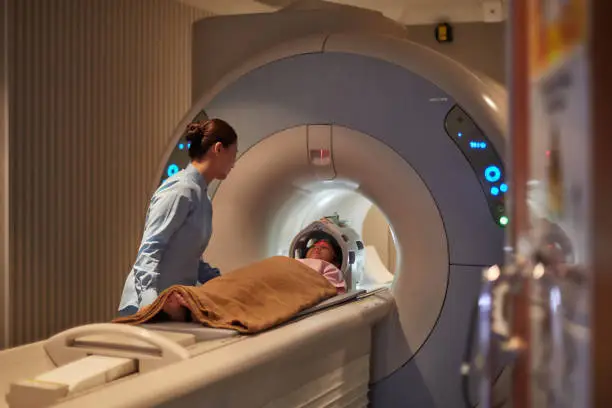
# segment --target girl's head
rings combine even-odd
[[[192,123],[187,126],[187,130],[186,139],[189,143],[188,153],[191,161],[204,167],[209,179],[218,179],[222,180],[226,178],[233,167],[236,159],[237,151],[237,135],[234,129],[226,122],[220,119],[212,119],[208,120]]]
[[[306,258],[316,259],[320,259],[324,261],[328,262],[340,268],[342,263],[341,254],[341,250],[328,239],[320,239],[307,249]]]

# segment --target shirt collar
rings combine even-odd
[[[208,185],[205,179],[191,163],[190,163],[185,169],[185,173],[187,178],[194,181],[195,182],[201,186],[202,190],[206,191],[208,187]]]

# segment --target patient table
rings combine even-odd
[[[31,408],[53,406],[65,408],[126,407],[267,407],[367,407],[372,334],[375,324],[387,315],[394,302],[388,290],[384,289],[373,292],[352,292],[332,298],[298,314],[291,322],[257,335],[243,336],[234,331],[208,328],[192,323],[150,323],[139,327],[116,324],[94,324],[69,329],[44,341],[0,352],[0,390],[6,397],[6,402],[0,400],[0,408]]]

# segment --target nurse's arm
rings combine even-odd
[[[190,211],[192,201],[189,190],[176,191],[171,194],[163,194],[156,198],[156,202],[150,206],[142,242],[139,251],[136,264],[134,265],[136,286],[136,290],[139,300],[140,308],[154,302],[158,295],[157,283],[160,264],[171,238],[174,234],[184,223]]]

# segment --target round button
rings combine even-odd
[[[170,177],[177,173],[180,169],[179,168],[176,164],[172,164],[168,166],[167,173],[168,177]]]
[[[500,192],[498,188],[496,187],[492,187],[490,191],[493,196],[495,196],[499,195],[499,191]]]
[[[495,182],[499,180],[501,177],[501,173],[500,169],[496,166],[492,165],[492,166],[487,167],[484,172],[485,177],[487,181],[491,182]]]

